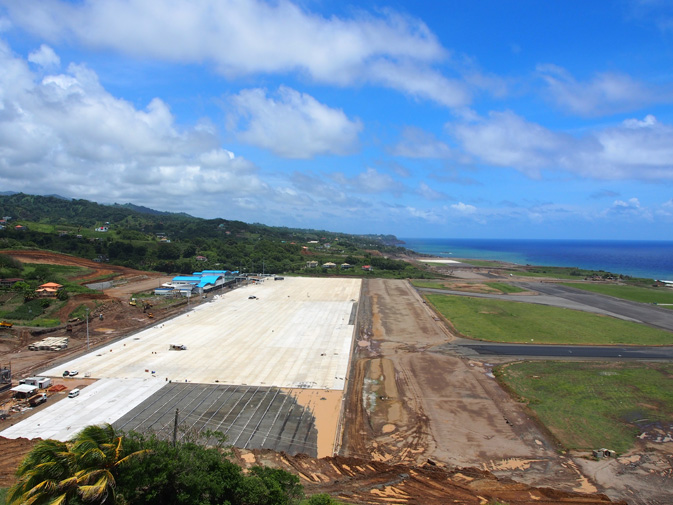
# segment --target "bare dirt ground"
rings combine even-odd
[[[346,412],[343,455],[386,462],[392,464],[421,465],[430,461],[445,468],[474,467],[491,472],[501,478],[510,478],[527,484],[586,493],[604,492],[616,500],[627,498],[633,504],[670,503],[662,493],[662,486],[671,485],[670,469],[667,477],[666,456],[646,455],[649,468],[621,464],[617,461],[604,463],[609,471],[600,466],[594,469],[590,461],[561,454],[555,442],[529,417],[529,413],[500,388],[491,375],[488,364],[444,354],[434,348],[453,338],[448,327],[436,319],[409,284],[403,281],[369,280],[366,285],[360,307],[360,330],[351,373]],[[653,483],[645,485],[642,478],[649,472],[649,477]]]
[[[154,321],[174,315],[185,308],[181,305],[152,311],[154,318],[150,319],[139,307],[132,307],[128,303],[131,294],[150,290],[171,278],[155,272],[146,272],[56,253],[41,251],[19,250],[4,250],[0,253],[9,255],[24,263],[58,264],[88,268],[91,272],[74,280],[82,285],[105,278],[114,282],[115,286],[100,293],[73,295],[56,316],[65,324],[50,331],[27,327],[18,327],[0,332],[0,364],[6,365],[11,362],[13,377],[20,378],[40,368],[55,365],[87,348],[86,321],[73,322],[71,332],[67,332],[65,326],[68,316],[75,308],[85,304],[90,310],[89,333],[89,346],[93,347],[143,328]],[[27,344],[46,337],[70,337],[69,348],[61,352],[41,351],[27,351]]]

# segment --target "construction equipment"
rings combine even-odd
[[[129,301],[129,305],[132,306],[137,306],[137,303],[135,298],[133,298]]]
[[[6,321],[1,321],[0,324],[0,328],[12,328],[14,324]]]
[[[148,301],[141,300],[141,302],[143,306],[143,312],[145,312],[150,308],[152,307],[152,304]]]
[[[30,406],[34,407],[42,403],[47,401],[48,398],[46,393],[39,393],[27,399]]]
[[[154,317],[153,313],[149,312],[150,313],[147,313],[148,318],[154,318]]]

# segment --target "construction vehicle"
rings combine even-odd
[[[148,312],[150,313],[147,313],[148,318],[154,318],[154,316],[152,312]]]
[[[152,307],[152,304],[148,301],[141,300],[141,302],[143,306],[143,312],[145,312]]]
[[[27,399],[30,406],[34,407],[42,403],[46,402],[48,398],[46,393],[39,393]]]
[[[12,328],[14,324],[6,321],[1,321],[0,324],[0,328]]]
[[[137,306],[137,303],[135,298],[133,298],[129,301],[129,305],[132,306]]]

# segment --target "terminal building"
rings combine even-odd
[[[193,294],[203,294],[210,291],[221,289],[237,282],[238,275],[238,271],[218,270],[205,270],[200,272],[195,272],[191,275],[182,275],[174,277],[170,282],[162,284],[162,286],[155,289],[155,294],[160,295],[175,295],[190,296]]]

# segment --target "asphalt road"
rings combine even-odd
[[[452,344],[453,349],[462,354],[471,354],[475,353],[482,356],[540,357],[555,358],[590,358],[635,360],[673,360],[673,346],[659,347],[627,347],[605,346],[572,346],[517,344],[475,343],[462,338]],[[466,348],[473,352],[465,352]]]
[[[629,301],[594,293],[556,284],[542,283],[516,283],[520,287],[538,292],[544,295],[559,298],[609,313],[617,314],[626,318],[669,331],[673,331],[673,310],[660,307],[655,305]]]

